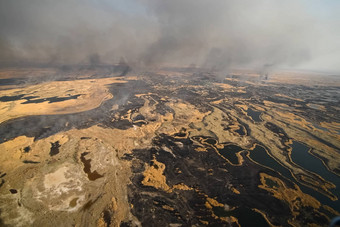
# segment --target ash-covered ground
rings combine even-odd
[[[310,225],[327,226],[332,218],[340,213],[339,191],[340,183],[340,77],[299,73],[279,73],[263,77],[249,71],[236,71],[222,77],[213,73],[191,68],[168,68],[150,72],[136,73],[123,66],[88,69],[68,69],[60,70],[48,68],[1,69],[0,77],[0,226],[305,226]]]

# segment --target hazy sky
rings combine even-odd
[[[132,64],[155,67],[165,65],[187,66],[191,64],[223,70],[227,70],[234,67],[243,67],[270,70],[274,68],[296,68],[335,72],[340,72],[340,0],[190,0],[173,0],[169,1],[149,0],[0,0],[0,64],[7,65],[38,63],[43,64],[73,64],[116,63],[122,58]]]

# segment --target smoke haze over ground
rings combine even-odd
[[[212,1],[200,0],[173,0],[169,1],[143,0],[96,1],[92,0],[61,0],[57,1],[47,0],[0,0],[0,66],[10,66],[35,64],[44,65],[105,64],[114,64],[123,59],[130,64],[155,67],[163,65],[186,66],[192,65],[226,71],[230,68],[237,67],[255,68],[267,71],[273,68],[295,68],[336,72],[340,72],[338,61],[340,57],[340,17],[335,13],[340,11],[340,2],[335,0],[289,0],[285,1],[273,0],[216,0]]]

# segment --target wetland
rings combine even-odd
[[[339,136],[340,120],[337,111],[340,83],[327,86],[308,86],[299,84],[298,77],[295,84],[279,79],[268,80],[262,83],[254,73],[243,72],[226,76],[223,80],[212,72],[199,72],[190,68],[166,68],[156,71],[139,73],[132,71],[123,72],[102,67],[95,70],[68,71],[50,81],[46,80],[23,84],[21,78],[11,80],[6,79],[0,92],[0,222],[10,226],[84,225],[97,226],[255,226],[304,226],[309,225],[328,226],[330,220],[340,212],[339,194],[340,180],[340,140]],[[324,111],[307,104],[317,102],[322,99]],[[7,87],[18,82],[18,87]]]

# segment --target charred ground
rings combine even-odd
[[[82,111],[69,112],[72,103],[92,95],[91,91],[86,96],[76,90],[62,96],[46,97],[39,93],[25,94],[25,89],[35,85],[18,82],[21,87],[15,91],[10,87],[3,88],[0,102],[6,107],[14,104],[24,108],[28,101],[37,108],[47,108],[54,102],[61,104],[45,115],[24,115],[6,120],[0,124],[0,138],[2,157],[0,197],[9,207],[0,206],[2,222],[10,225],[43,224],[47,216],[55,221],[71,213],[72,218],[67,219],[68,224],[87,223],[90,217],[93,225],[112,225],[133,226],[139,224],[153,226],[179,224],[186,226],[197,225],[227,226],[275,225],[304,225],[308,224],[327,225],[332,217],[339,214],[338,184],[327,179],[317,169],[310,171],[295,163],[291,155],[293,141],[298,141],[310,149],[305,158],[317,158],[327,169],[339,178],[340,168],[339,117],[337,113],[339,104],[339,86],[303,85],[282,82],[271,78],[264,80],[252,75],[229,75],[222,79],[213,73],[198,73],[196,69],[164,69],[160,71],[135,74],[126,68],[114,69],[86,70],[86,76],[79,73],[72,79],[72,72],[63,72],[57,81],[83,81],[88,84],[97,83],[105,88],[107,93],[101,104],[92,108],[87,107]],[[51,189],[52,185],[67,186],[70,191],[58,199],[70,206],[53,201],[48,205],[41,204]],[[68,173],[79,173],[79,183],[68,184]],[[53,183],[50,176],[58,174],[65,176],[64,181]],[[8,217],[23,214],[29,217],[12,219]],[[29,188],[34,184],[38,185],[38,194]],[[103,191],[94,193],[95,187],[103,187]],[[31,207],[37,203],[41,207],[37,210]],[[49,209],[44,216],[39,209]],[[96,177],[90,180],[90,173],[96,173]],[[45,185],[39,185],[39,179],[44,179]],[[44,81],[43,86],[51,86],[49,81]],[[5,86],[12,85],[7,77]],[[28,221],[31,214],[35,216],[32,222]],[[93,93],[104,96],[94,89]],[[78,195],[71,194],[78,190]],[[38,170],[43,173],[35,175]],[[13,189],[19,192],[12,194]]]

